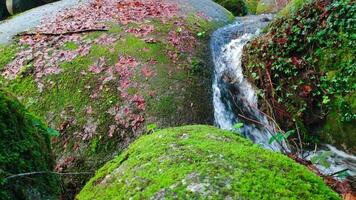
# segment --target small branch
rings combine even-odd
[[[297,132],[298,138],[300,145],[300,154],[303,155],[303,149],[302,142],[299,130],[297,123],[295,121],[295,124]]]
[[[262,126],[265,126],[266,128],[266,125],[262,123],[252,119],[240,114],[238,114],[238,116],[244,118],[244,119],[252,122],[258,124]]]
[[[33,175],[40,174],[49,174],[66,175],[79,175],[92,174],[95,172],[74,172],[62,173],[47,171],[42,171],[38,172],[30,172],[22,173],[14,175],[9,176],[4,179],[10,179],[20,177]]]
[[[274,89],[271,77],[269,72],[267,68],[266,70],[266,74],[271,88],[272,98],[274,97]]]
[[[347,171],[350,169],[347,168],[333,173],[331,174],[329,174],[329,176],[333,176]]]
[[[26,32],[17,34],[16,36],[27,36],[44,35],[51,36],[68,35],[82,33],[88,32],[103,31],[107,31],[109,30],[104,28],[102,29],[87,29],[83,30],[71,31],[60,33],[46,33],[42,32],[30,33]]]

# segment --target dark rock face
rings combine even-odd
[[[39,120],[30,115],[17,100],[0,89],[0,177],[0,194],[2,199],[54,199],[58,198],[59,192],[58,180],[55,175],[48,173],[37,174],[25,176],[15,176],[18,174],[32,172],[51,172],[54,166],[54,161],[51,152],[48,129],[41,124]]]
[[[7,10],[6,3],[5,5],[5,0],[1,0],[0,3],[0,20],[1,20],[7,17],[8,15],[9,17],[9,14]]]

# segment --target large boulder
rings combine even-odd
[[[58,179],[55,174],[51,174],[54,167],[54,159],[51,150],[49,138],[51,131],[47,128],[36,118],[26,111],[26,109],[12,96],[0,89],[0,193],[1,199],[57,199],[59,195],[59,190]],[[33,174],[24,175],[27,173],[35,173]]]
[[[98,200],[103,199],[317,199],[323,200],[332,199],[341,199],[338,195],[325,185],[322,179],[314,174],[305,167],[296,163],[284,155],[268,151],[233,133],[208,126],[196,125],[161,130],[153,134],[141,137],[124,152],[120,156],[109,162],[97,172],[95,176],[89,181],[77,197],[78,200],[94,199]]]
[[[285,7],[288,3],[290,1],[286,0],[259,0],[256,6],[255,14],[271,13],[275,13],[279,11]]]
[[[7,17],[8,15],[9,17],[9,13],[8,13],[5,0],[1,0],[0,3],[0,20],[1,20]]]
[[[17,14],[38,6],[51,2],[55,1],[57,0],[30,0],[32,1],[24,0],[0,0],[5,3],[6,3],[6,6],[8,13],[12,15]]]
[[[218,3],[234,14],[236,16],[242,16],[248,14],[263,14],[276,13],[286,7],[289,1],[290,0],[213,0]],[[303,0],[298,0],[298,3],[305,1]]]
[[[228,22],[232,15],[218,5],[209,0],[203,2],[182,0],[172,1],[153,0],[149,1],[128,1],[105,0],[92,2],[60,13],[57,17],[48,20],[31,32],[19,38],[19,42],[2,48],[0,56],[1,81],[16,94],[24,105],[40,116],[53,128],[60,132],[60,136],[52,140],[57,160],[56,170],[60,172],[73,171],[93,171],[124,149],[136,138],[146,132],[146,125],[154,124],[160,127],[197,123],[209,124],[213,122],[210,84],[210,80],[212,69],[209,57],[209,34],[217,27]],[[74,194],[86,180],[85,176],[63,181],[68,188],[73,188]],[[68,190],[65,194],[72,194]]]

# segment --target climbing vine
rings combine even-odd
[[[305,5],[289,17],[280,17],[269,26],[266,34],[256,39],[246,46],[244,62],[248,77],[259,89],[258,93],[261,100],[261,108],[277,119],[285,130],[302,125],[302,131],[310,132],[315,125],[319,126],[332,110],[336,111],[338,120],[345,123],[350,123],[356,119],[354,98],[356,86],[355,81],[356,66],[355,57],[356,26],[354,21],[356,14],[356,6],[352,0],[317,0]]]

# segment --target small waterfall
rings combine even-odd
[[[285,143],[280,144],[276,142],[268,143],[275,131],[274,125],[258,110],[257,100],[257,96],[254,89],[250,83],[244,78],[241,64],[241,59],[244,45],[256,35],[258,34],[260,28],[263,28],[272,17],[271,15],[261,15],[259,16],[250,16],[246,18],[240,18],[233,24],[222,28],[216,31],[213,35],[211,43],[211,47],[215,66],[215,70],[213,84],[213,98],[215,122],[217,126],[223,129],[231,130],[235,124],[243,120],[245,124],[240,131],[246,137],[266,148],[276,151],[289,151]]]
[[[239,131],[243,136],[268,149],[279,152],[291,152],[285,142],[278,143],[275,140],[272,144],[268,143],[275,132],[275,127],[262,112],[258,110],[257,96],[254,88],[243,75],[242,61],[241,61],[244,45],[259,33],[259,30],[266,26],[273,17],[272,15],[261,15],[257,16],[238,17],[235,23],[226,26],[219,29],[212,34],[211,45],[212,56],[215,67],[213,83],[213,98],[215,125],[223,129],[230,130],[234,129],[235,123],[243,122],[244,126]],[[330,145],[324,145],[315,151],[308,151],[304,150],[302,157],[310,160],[312,156],[319,155],[326,151],[330,151],[334,154],[327,161],[332,165],[327,169],[320,165],[316,165],[319,170],[324,174],[330,174],[345,169],[349,169],[348,173],[351,175],[356,175],[356,157],[341,151]]]

